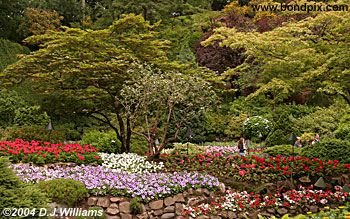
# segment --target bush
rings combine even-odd
[[[135,215],[138,214],[142,213],[142,209],[140,204],[137,199],[135,199],[135,198],[131,200],[130,205],[130,212]]]
[[[272,126],[271,122],[267,119],[260,116],[252,116],[254,117],[247,118],[244,123],[243,128],[243,132],[248,138],[256,140],[262,140],[266,138],[271,130]]]
[[[333,131],[334,132],[337,128],[337,124],[339,124],[341,118],[346,112],[346,107],[342,106],[334,105],[328,108],[320,108],[314,112],[299,119],[295,124],[296,124],[296,128],[302,132],[314,132],[318,133],[322,136],[334,137]]]
[[[64,134],[61,132],[56,130],[50,131],[45,129],[45,127],[32,125],[32,126],[9,127],[4,130],[1,137],[4,140],[13,141],[17,139],[22,139],[28,141],[36,140],[46,142],[44,141],[55,142],[63,142],[65,139]]]
[[[302,156],[305,156],[311,158],[315,157],[326,160],[338,160],[342,163],[350,163],[350,142],[345,140],[333,139],[325,139],[316,144],[303,148],[302,152]]]
[[[121,145],[120,141],[118,140],[115,132],[114,131],[102,132],[95,130],[83,134],[81,142],[81,144],[87,144],[92,145],[99,149],[100,152],[113,153],[120,153]]]
[[[131,146],[130,151],[131,153],[135,153],[139,155],[145,155],[148,151],[148,144],[146,140],[143,137],[139,136],[132,136],[131,141]]]
[[[78,181],[71,179],[55,179],[53,180],[45,181],[41,181],[37,184],[41,190],[46,193],[51,200],[51,201],[66,205],[70,207],[72,207],[77,203],[86,197],[87,197],[88,193],[88,192],[84,184]]]
[[[347,114],[341,118],[338,128],[336,129],[334,133],[336,137],[337,138],[350,141],[350,114]]]
[[[47,207],[48,200],[45,194],[38,189],[36,185],[30,185],[23,183],[13,171],[9,167],[9,162],[7,158],[0,158],[0,209],[9,208],[29,208],[33,209],[34,208],[38,209]]]
[[[302,150],[301,148],[294,147],[294,154],[293,151],[293,146],[291,145],[276,145],[271,147],[270,147],[265,150],[264,153],[266,153],[270,155],[271,156],[275,156],[279,155],[286,156],[297,156],[301,154]]]

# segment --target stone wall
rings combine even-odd
[[[162,199],[150,202],[146,204],[141,204],[141,209],[142,209],[140,214],[134,215],[130,212],[130,203],[131,199],[119,197],[105,196],[107,197],[88,197],[87,203],[89,207],[102,207],[107,216],[107,219],[174,219],[178,219],[183,218],[181,215],[184,205],[189,206],[194,206],[206,202],[211,202],[219,194],[226,191],[224,185],[220,185],[220,190],[214,193],[206,189],[190,189],[187,191]],[[212,216],[213,219],[221,218],[222,217]],[[205,218],[210,218],[205,216],[201,216]]]

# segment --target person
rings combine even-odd
[[[316,134],[311,144],[313,145],[319,142],[320,138],[319,134]]]
[[[243,137],[242,136],[238,142],[238,145],[239,153],[241,156],[245,156],[245,141]]]
[[[295,138],[297,139],[294,144],[295,147],[302,147],[301,140],[301,138],[299,137]]]

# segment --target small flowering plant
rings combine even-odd
[[[127,171],[125,172],[140,173],[157,172],[161,170],[164,166],[162,162],[158,163],[150,161],[149,162],[145,156],[140,156],[136,154],[132,153],[114,154],[115,153],[110,154],[104,153],[98,153],[98,154],[101,158],[103,161],[102,166],[112,169],[116,169],[122,172]]]
[[[269,133],[270,132],[272,127],[272,123],[267,119],[260,116],[252,116],[254,117],[247,118],[244,123],[243,126],[243,131],[245,135],[252,139],[252,138],[257,139],[261,139],[266,138]]]
[[[214,191],[219,185],[218,179],[212,176],[195,172],[155,173],[137,173],[121,172],[115,169],[111,169],[101,166],[90,166],[82,165],[73,167],[56,165],[52,168],[35,166],[28,164],[15,164],[11,166],[15,172],[23,181],[28,182],[35,183],[42,180],[49,180],[61,178],[73,179],[84,183],[90,194],[97,195],[104,195],[109,194],[117,196],[136,197],[146,202],[156,199],[161,198],[182,192],[190,188],[194,189],[203,187]]]
[[[12,162],[16,163],[21,162],[27,163],[29,162],[37,164],[41,164],[59,162],[73,162],[81,164],[84,163],[100,163],[100,158],[97,153],[97,149],[92,146],[88,145],[72,144],[66,144],[60,143],[54,144],[49,142],[31,141],[25,141],[21,139],[17,139],[14,141],[0,141],[0,156],[5,156],[9,157]]]
[[[315,205],[321,207],[331,204],[341,205],[349,201],[349,193],[341,191],[343,187],[335,186],[334,191],[326,190],[314,190],[313,187],[305,187],[299,186],[298,190],[292,189],[285,192],[278,192],[273,195],[262,195],[258,193],[249,193],[245,191],[241,192],[236,192],[228,191],[223,199],[214,201],[214,202],[202,204],[196,207],[185,207],[183,213],[184,216],[189,216],[193,217],[210,214],[218,210],[226,210],[236,212],[241,212],[249,210],[258,210],[268,208],[277,208],[281,207],[290,208],[296,208],[306,206]]]

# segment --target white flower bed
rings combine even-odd
[[[121,172],[125,171],[133,173],[147,173],[156,172],[162,169],[164,166],[162,162],[158,163],[146,160],[146,157],[142,156],[133,153],[113,154],[115,153],[110,154],[104,153],[98,153],[101,158],[103,162],[102,166],[113,169],[120,170]]]

